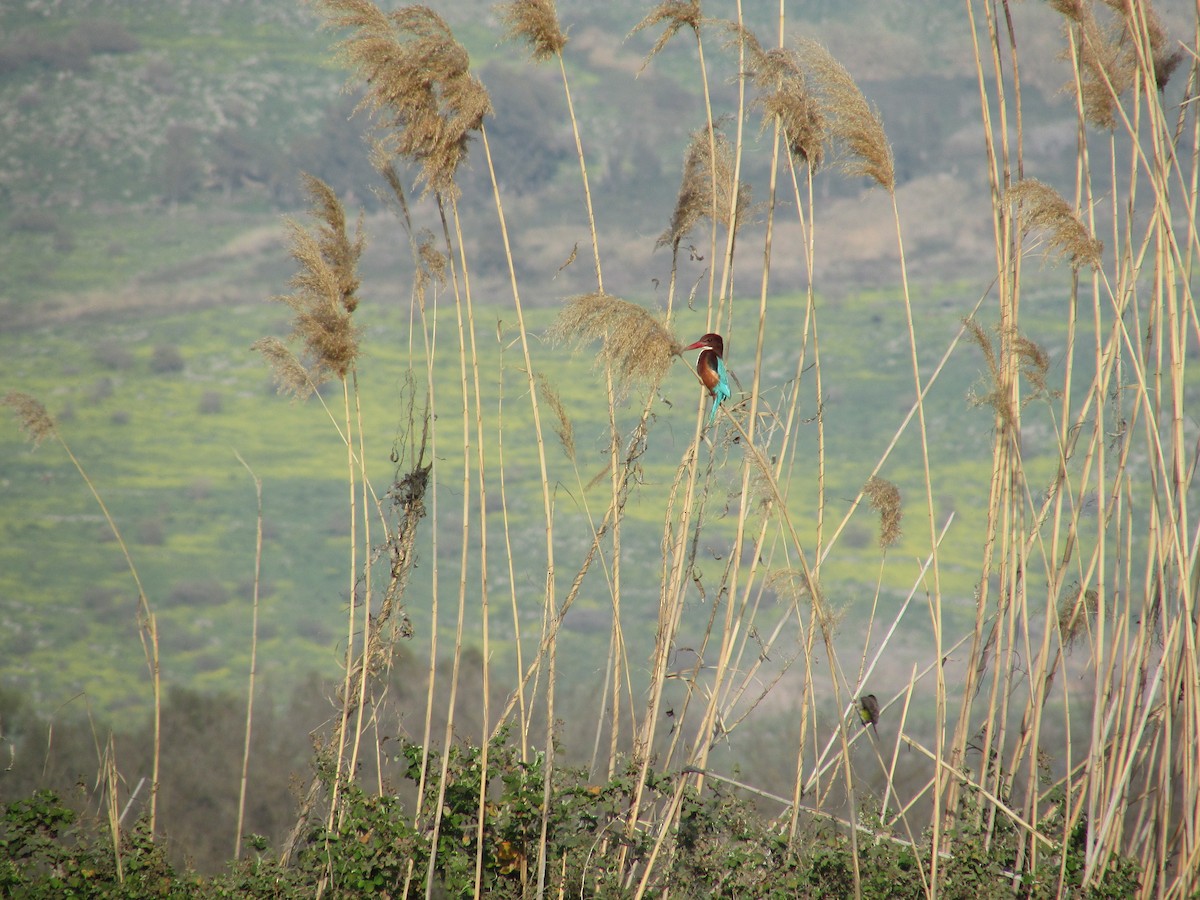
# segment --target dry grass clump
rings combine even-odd
[[[606,366],[612,372],[620,393],[624,395],[632,384],[641,383],[654,390],[661,383],[673,358],[681,352],[681,344],[661,322],[642,307],[601,291],[570,298],[547,334],[554,341],[573,344],[578,347],[600,339],[601,347],[596,359],[597,366]]]
[[[0,403],[11,408],[19,420],[20,426],[36,447],[46,438],[54,434],[56,426],[54,421],[41,402],[30,395],[16,391],[9,391]]]
[[[642,65],[643,69],[684,26],[689,27],[697,36],[704,19],[699,0],[664,0],[649,13],[631,30],[630,35],[665,22],[665,28],[647,55]]]
[[[829,137],[844,148],[845,154],[838,163],[850,176],[863,176],[872,179],[890,193],[895,189],[894,158],[878,112],[869,104],[848,72],[824,47],[812,40],[800,40],[800,54],[815,82]]]
[[[492,107],[485,87],[469,73],[469,56],[441,17],[425,6],[411,6],[386,14],[367,0],[321,0],[320,5],[333,27],[353,29],[355,33],[337,45],[340,57],[353,67],[368,90],[361,104],[382,117],[382,123],[394,129],[383,141],[385,150],[419,163],[426,190],[456,197],[455,174],[465,158],[471,133],[478,130]]]
[[[358,332],[351,318],[358,302],[356,291],[358,287],[357,264],[365,243],[360,224],[352,239],[347,232],[344,211],[333,190],[314,176],[305,176],[305,185],[313,201],[311,213],[318,223],[311,232],[293,219],[287,222],[292,238],[291,254],[301,268],[289,283],[294,293],[274,298],[288,304],[295,312],[291,337],[303,341],[307,365],[301,364],[279,340],[261,339],[254,346],[271,364],[281,391],[305,397],[331,375],[343,381],[353,366],[358,354]]]
[[[704,217],[715,217],[718,223],[729,228],[734,174],[733,150],[725,135],[718,131],[711,135],[707,126],[694,132],[686,152],[683,175],[670,225],[657,240],[656,246],[670,245],[675,249],[697,223]],[[734,227],[740,227],[751,201],[749,184],[739,183],[737,190],[737,206],[733,213]]]
[[[872,508],[876,510],[880,517],[880,525],[879,546],[885,549],[897,543],[902,535],[901,525],[902,513],[901,495],[897,486],[893,483],[877,476],[872,476],[865,485],[863,490]]]
[[[506,29],[506,37],[523,39],[528,43],[534,60],[543,61],[561,53],[568,40],[559,23],[554,0],[513,0],[513,2],[498,4],[495,8]]]
[[[1007,190],[1006,201],[1019,204],[1021,221],[1026,230],[1043,229],[1050,244],[1075,267],[1086,264],[1096,269],[1100,268],[1103,244],[1092,236],[1064,198],[1053,188],[1035,179],[1023,179]]]

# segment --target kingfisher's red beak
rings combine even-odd
[[[690,345],[683,348],[684,352],[697,349],[711,349],[709,344],[703,339],[701,339]]]

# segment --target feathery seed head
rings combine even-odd
[[[1024,179],[1011,186],[1005,195],[1008,202],[1019,205],[1020,219],[1026,231],[1034,229],[1044,230],[1050,245],[1069,260],[1074,268],[1085,264],[1097,270],[1101,265],[1103,244],[1092,236],[1066,200],[1053,188],[1035,179]]]
[[[573,462],[576,456],[573,425],[559,394],[542,373],[537,373],[536,378],[538,388],[544,402],[548,405],[555,416],[556,421],[553,427],[568,458]]]
[[[657,40],[643,62],[642,69],[650,62],[683,27],[689,27],[698,37],[703,18],[699,0],[663,0],[631,30],[630,36],[640,31],[665,22],[664,31]]]
[[[822,118],[821,123],[832,141],[842,146],[845,154],[839,164],[849,175],[869,177],[891,194],[895,188],[894,158],[879,114],[868,102],[847,70],[823,46],[812,40],[801,40],[800,55],[817,87]]]
[[[11,391],[6,394],[1,402],[15,413],[22,429],[36,447],[47,437],[55,432],[56,424],[42,403],[31,395],[16,391]]]
[[[726,136],[718,131],[711,134],[707,126],[694,132],[686,152],[682,179],[670,225],[657,240],[656,246],[670,245],[676,248],[700,219],[707,216],[726,226],[730,225],[734,170],[732,149]],[[740,228],[750,204],[750,187],[744,182],[738,184],[736,209],[732,210],[735,228]]]
[[[828,138],[825,115],[817,98],[808,87],[808,80],[795,52],[786,48],[777,48],[749,56],[750,69],[754,82],[761,92],[753,102],[763,111],[763,129],[772,121],[777,118],[786,140],[788,149],[795,160],[808,166],[814,172],[822,163]]]
[[[468,141],[492,109],[485,87],[469,73],[469,56],[442,18],[425,6],[410,6],[386,15],[368,0],[319,0],[331,26],[353,29],[354,34],[337,45],[341,56],[368,86],[362,104],[393,129],[382,142],[385,150],[418,163],[426,189],[456,197],[455,173],[466,156]]]
[[[616,381],[619,394],[624,397],[633,383],[642,383],[654,390],[665,376],[673,357],[680,353],[681,344],[660,321],[640,306],[603,292],[594,292],[570,298],[547,334],[554,341],[581,346],[596,340],[602,341],[596,364],[609,367]]]
[[[445,254],[438,250],[436,246],[436,239],[433,233],[427,229],[422,229],[418,235],[417,242],[417,254],[419,262],[416,274],[416,283],[418,292],[422,295],[431,282],[435,282],[439,285],[444,285],[446,281],[449,262]]]
[[[885,549],[894,545],[903,534],[900,525],[902,516],[901,493],[894,483],[873,475],[863,488],[871,507],[880,514],[880,527],[879,546]]]
[[[311,231],[292,219],[287,222],[292,241],[291,253],[300,268],[290,281],[291,294],[274,298],[291,306],[294,312],[292,338],[299,338],[304,344],[308,365],[303,380],[274,344],[261,342],[255,346],[273,365],[282,391],[308,396],[301,384],[306,380],[315,388],[330,375],[343,380],[353,366],[358,354],[358,332],[351,317],[358,304],[356,292],[359,284],[356,268],[365,244],[360,221],[353,239],[347,233],[344,212],[334,192],[323,182],[312,176],[305,176],[305,185],[314,202],[310,211],[317,223]]]
[[[1033,389],[1033,396],[1043,396],[1051,392],[1047,383],[1047,376],[1049,369],[1049,357],[1045,349],[1032,340],[1025,336],[1018,333],[1013,336],[1013,349],[1018,357],[1022,373]]]
[[[298,400],[305,400],[313,393],[316,387],[308,371],[295,356],[283,341],[273,337],[267,337],[257,340],[250,348],[262,354],[270,366],[279,393],[289,395]]]
[[[808,80],[797,52],[786,48],[764,49],[753,31],[735,23],[729,23],[728,28],[732,36],[730,43],[740,43],[745,53],[747,73],[760,92],[752,102],[763,111],[762,130],[777,118],[792,157],[815,171],[823,160],[828,138],[824,113],[817,98],[808,87]]]
[[[530,46],[533,60],[543,61],[561,53],[568,40],[559,23],[554,0],[512,0],[512,2],[498,4],[495,8],[507,30],[506,37],[524,39]]]
[[[1077,0],[1052,0],[1051,6],[1064,17],[1066,30],[1074,49],[1075,59],[1079,72],[1079,92],[1085,121],[1097,128],[1112,130],[1116,123],[1117,98],[1132,86],[1137,68],[1137,54],[1133,43],[1126,38],[1128,25],[1119,15],[1104,24],[1096,16],[1092,4]],[[1062,54],[1070,60],[1072,54],[1069,49]],[[1069,83],[1069,89],[1075,89],[1074,83]]]

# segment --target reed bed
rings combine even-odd
[[[753,34],[737,4],[664,1],[633,28],[657,35],[647,68],[681,36],[693,41],[704,102],[683,159],[680,195],[659,240],[675,259],[663,309],[605,291],[605,254],[569,78],[570,34],[551,0],[513,0],[497,10],[507,38],[526,47],[535,63],[557,62],[574,138],[595,286],[563,300],[548,335],[529,331],[508,231],[503,180],[486,139],[491,100],[447,23],[427,6],[386,13],[368,0],[318,0],[380,132],[376,151],[413,264],[409,387],[391,487],[377,494],[367,463],[378,453],[360,420],[357,258],[364,246],[330,189],[310,178],[311,224],[292,224],[294,351],[278,340],[259,342],[284,388],[303,397],[330,378],[343,388],[328,417],[345,447],[348,504],[355,526],[348,545],[344,682],[283,860],[325,841],[321,891],[342,891],[333,838],[353,824],[352,789],[387,797],[381,737],[395,712],[383,687],[398,641],[426,647],[429,690],[410,774],[417,788],[408,816],[425,855],[409,857],[392,895],[432,897],[452,876],[443,833],[462,834],[473,863],[452,875],[463,894],[619,896],[665,895],[694,850],[697,811],[731,793],[754,798],[776,840],[779,871],[811,855],[814,841],[842,848],[846,895],[883,896],[869,860],[882,847],[900,847],[921,894],[961,896],[964,859],[984,848],[992,881],[1016,896],[1079,896],[1134,867],[1131,896],[1189,897],[1200,887],[1200,657],[1197,645],[1200,531],[1192,517],[1197,446],[1188,363],[1200,330],[1193,293],[1200,172],[1196,34],[1169,38],[1149,3],[1056,2],[1076,110],[1075,185],[1052,187],[1025,166],[1020,67],[1023,36],[1008,4],[967,1],[994,232],[995,274],[944,346],[924,337],[904,251],[906,225],[886,122],[843,65],[813,40],[796,39],[781,2],[777,34]],[[847,502],[831,499],[821,338],[840,324],[819,302],[822,229],[821,178],[854,177],[889,196],[900,263],[894,275],[910,369],[909,410]],[[993,420],[987,503],[973,598],[946,592],[940,547],[955,523],[936,502],[941,485],[925,404],[948,359],[968,355],[985,374],[973,397]],[[645,452],[667,416],[692,423],[662,507],[659,570],[629,569],[626,525]],[[707,395],[697,387],[695,409],[664,408],[659,391],[691,333],[722,332],[746,381],[707,427]],[[581,471],[571,410],[539,357],[543,338],[595,355],[593,400],[607,424],[602,472]],[[588,710],[563,702],[563,632],[583,592],[602,593],[609,618],[606,660]],[[505,451],[515,442],[534,444],[541,483],[534,592],[520,593],[512,571],[514,528]],[[466,234],[496,228],[507,260],[515,327],[492,347],[481,339]],[[771,256],[782,251],[802,257],[808,274],[803,329],[786,337],[792,377],[775,383],[763,372],[773,341]],[[841,602],[825,572],[844,547],[849,524],[870,521],[878,539],[877,589],[864,619]],[[568,763],[590,754],[595,796],[618,798],[587,846],[567,851],[555,839]],[[1028,266],[1057,265],[1066,350],[1053,361],[1022,304]],[[537,826],[520,841],[497,836],[497,771],[525,778]],[[717,750],[760,742],[766,733],[786,759],[787,782],[757,783]],[[681,302],[675,280],[679,250],[699,231],[707,241],[706,289]],[[902,631],[916,622],[929,639],[905,680],[881,675]],[[457,178],[468,155],[490,178],[495,209],[462,208]],[[582,519],[563,516],[548,427],[567,456]],[[725,53],[736,72],[734,107],[715,109],[708,60]],[[898,485],[888,474],[897,444],[914,448],[920,483]],[[412,564],[424,552],[433,571],[430,597],[405,592]],[[481,633],[479,682],[464,683],[468,622]],[[454,748],[473,747],[470,802],[463,803]],[[8,398],[38,438],[57,434],[22,397]],[[415,603],[431,609],[429,633],[411,633],[402,611]],[[630,655],[630,631],[653,621],[649,658]],[[440,468],[439,441],[463,442],[461,470]],[[778,246],[779,217],[797,216],[802,245]],[[742,181],[749,153],[768,154],[764,184]],[[492,664],[501,621],[514,649],[511,669]],[[483,702],[473,734],[459,729],[459,705]],[[508,559],[510,589],[499,613],[495,560]],[[911,586],[892,612],[880,599],[896,580]],[[631,599],[651,586],[658,606],[648,620]],[[433,361],[455,356],[459,378],[439,381]],[[592,747],[563,746],[585,716]],[[1093,169],[1090,149],[1103,145],[1110,167]],[[502,398],[495,415],[484,406],[494,383]],[[723,547],[718,564],[701,556],[707,543]]]

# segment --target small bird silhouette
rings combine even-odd
[[[713,399],[709,420],[710,426],[714,423],[718,406],[730,397],[731,393],[728,381],[727,372],[723,357],[723,339],[719,334],[709,333],[684,349],[685,351],[698,349],[702,350],[697,360],[697,373]]]
[[[876,724],[879,719],[879,705],[875,694],[867,694],[859,699],[860,708],[859,711],[860,718],[864,727],[870,725],[877,733]]]

